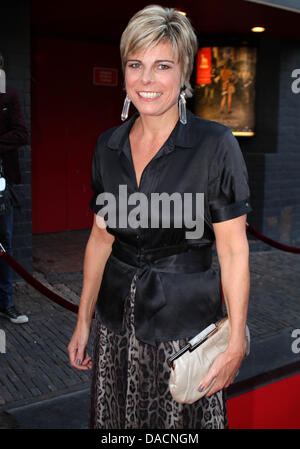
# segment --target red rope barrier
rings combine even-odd
[[[36,289],[41,293],[59,305],[75,313],[78,313],[78,306],[66,300],[49,289],[39,281],[36,279],[21,266],[3,247],[0,243],[0,255],[7,263],[9,265],[25,280],[32,286]]]
[[[68,301],[49,289],[24,269],[3,247],[0,242],[0,255],[7,263],[9,265],[26,281],[37,290],[45,296],[57,304],[75,313],[78,313],[78,306]],[[247,231],[264,242],[278,249],[289,252],[300,254],[300,248],[298,248],[282,244],[273,240],[256,230],[250,225],[246,222],[246,227]]]
[[[298,248],[283,244],[275,241],[264,235],[258,231],[253,228],[252,226],[247,223],[246,225],[247,231],[251,232],[250,233],[266,243],[278,249],[288,252],[300,254],[300,248]]]

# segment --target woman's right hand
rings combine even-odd
[[[83,270],[84,276],[82,290],[76,325],[73,335],[68,346],[69,358],[71,366],[79,370],[88,370],[92,368],[92,360],[86,352],[86,348],[90,333],[93,313],[98,296],[102,278],[106,263],[111,253],[113,244],[115,237],[108,233],[106,229],[97,223],[98,214],[94,214],[94,220],[92,229],[86,247],[83,266]]]
[[[90,331],[90,327],[86,324],[81,324],[77,323],[72,337],[68,346],[69,358],[71,366],[79,370],[88,370],[92,368],[92,363],[91,358],[86,352],[86,347],[88,342]]]

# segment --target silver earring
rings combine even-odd
[[[123,107],[121,115],[121,120],[124,121],[128,118],[128,114],[131,101],[129,97],[126,94],[126,98],[125,98]]]
[[[179,100],[178,105],[179,103],[179,114],[180,122],[185,125],[186,123],[187,125],[186,107],[185,92],[182,91],[180,94]]]

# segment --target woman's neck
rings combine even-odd
[[[135,122],[132,131],[137,134],[145,140],[153,141],[170,134],[174,128],[179,118],[178,108],[176,104],[176,106],[166,113],[160,116],[140,115]]]

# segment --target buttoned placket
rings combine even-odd
[[[120,153],[120,156],[123,156],[126,161],[126,164],[129,164],[130,168],[131,182],[133,179],[132,185],[134,188],[134,192],[138,192],[147,194],[153,192],[153,178],[152,173],[154,169],[152,165],[156,165],[155,169],[156,177],[157,179],[157,171],[161,169],[157,163],[157,160],[165,156],[170,152],[175,149],[174,140],[169,138],[153,157],[148,163],[145,167],[142,173],[139,186],[137,184],[137,180],[133,162],[130,143],[129,136],[128,136],[124,145]],[[142,267],[146,261],[144,258],[144,248],[142,247],[143,241],[143,235],[144,229],[139,226],[136,230],[137,252],[137,256],[140,267]],[[146,188],[142,188],[146,185]]]

